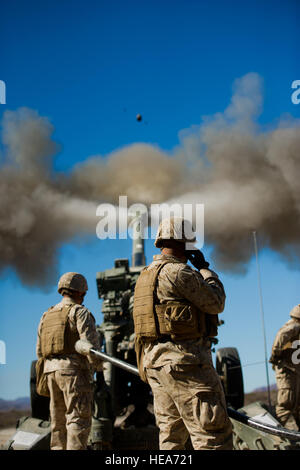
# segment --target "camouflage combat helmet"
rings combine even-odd
[[[299,304],[294,307],[293,308],[290,312],[290,316],[292,317],[300,320],[300,306]]]
[[[181,217],[172,217],[162,220],[158,228],[154,245],[158,248],[162,248],[164,240],[174,240],[183,243],[196,243],[195,234],[192,225],[190,221]]]
[[[78,273],[72,272],[68,272],[64,274],[63,274],[59,280],[58,285],[58,292],[61,293],[62,289],[66,289],[79,292],[81,293],[85,293],[88,289],[87,281],[85,277],[82,275]]]

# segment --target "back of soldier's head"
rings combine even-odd
[[[174,246],[177,247],[185,248],[187,243],[192,244],[196,243],[195,233],[193,229],[192,225],[190,221],[181,217],[177,217],[173,216],[162,220],[158,228],[154,245],[158,248],[168,247],[173,248]]]
[[[290,315],[292,319],[297,321],[300,322],[300,304],[299,304],[295,306],[294,306],[290,312]]]
[[[82,294],[82,295],[86,293],[88,289],[87,279],[82,275],[78,273],[72,272],[68,272],[63,274],[59,280],[58,285],[58,292],[62,295],[71,295],[75,293]]]

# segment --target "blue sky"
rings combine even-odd
[[[250,72],[257,72],[264,80],[264,108],[258,122],[269,127],[285,113],[300,118],[300,107],[291,103],[291,82],[300,78],[299,61],[299,1],[287,1],[166,1],[54,1],[12,0],[1,7],[3,22],[0,33],[1,48],[0,79],[5,81],[7,89],[6,105],[0,105],[0,119],[6,110],[13,110],[26,106],[49,118],[55,128],[54,139],[62,146],[55,160],[55,170],[68,171],[76,164],[95,154],[104,155],[135,141],[156,144],[168,152],[179,144],[179,131],[201,123],[202,116],[222,112],[229,103],[234,80]],[[8,399],[29,395],[29,364],[35,355],[36,331],[41,313],[60,299],[53,285],[46,291],[24,286],[11,269],[1,273],[2,312],[0,318],[0,339],[5,341],[7,349],[7,365],[0,365],[0,397]],[[243,365],[264,361],[264,356],[255,261],[253,257],[246,275],[239,276],[220,273],[227,292],[227,303],[223,318],[225,322],[219,333],[220,347],[233,346],[238,347]],[[291,270],[273,253],[263,249],[260,259],[268,348],[269,353],[276,330],[287,320],[290,309],[299,302],[300,270]],[[100,304],[97,298],[95,278],[96,272],[111,267],[115,258],[130,257],[131,240],[112,240],[100,241],[94,238],[61,246],[59,256],[59,272],[78,271],[85,274],[91,287],[85,302],[101,323]],[[244,368],[245,389],[249,391],[266,383],[264,363]],[[146,241],[146,254],[148,263],[156,252],[151,241]],[[135,121],[135,113],[141,113],[144,119],[141,124]],[[271,383],[275,380],[270,368]]]

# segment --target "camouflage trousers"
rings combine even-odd
[[[159,440],[161,450],[184,450],[186,441],[190,437],[194,450],[229,450],[233,449],[232,438],[232,426],[227,414],[226,405],[223,389],[219,378],[213,366],[187,365],[166,365],[155,369],[146,369],[147,378],[152,390],[154,398],[154,411],[157,425],[160,431]]]
[[[278,419],[282,425],[288,429],[297,431],[300,430],[300,376],[285,368],[276,368],[276,378],[278,390],[277,396],[276,413]]]
[[[90,381],[90,374],[86,370],[78,371],[56,370],[58,371],[47,373],[47,381],[50,393],[51,442],[51,450],[86,450],[88,438],[91,426],[92,402],[92,385]]]

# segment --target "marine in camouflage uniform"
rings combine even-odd
[[[184,223],[183,219],[177,217],[163,221],[160,225],[154,246],[162,248],[162,254],[154,256],[154,260],[141,274],[136,284],[133,311],[135,327],[137,360],[141,378],[150,384],[153,393],[155,418],[160,431],[159,436],[160,450],[183,450],[189,435],[194,449],[199,450],[232,450],[232,426],[227,414],[226,404],[222,384],[212,364],[210,336],[216,335],[217,315],[224,310],[225,292],[217,274],[207,268],[208,264],[199,250],[203,260],[200,265],[207,267],[199,272],[187,265],[187,256],[184,243],[187,239],[176,236],[179,225]],[[153,323],[149,317],[152,302]]]
[[[277,334],[273,343],[270,361],[273,365],[275,372],[278,391],[277,395],[276,414],[278,419],[282,425],[288,429],[295,430],[300,430],[300,360],[297,348],[299,351],[300,341],[300,305],[296,305],[290,312],[291,319],[284,324]]]
[[[92,381],[94,369],[101,369],[101,362],[91,363],[92,360],[77,353],[75,349],[75,342],[80,339],[89,341],[95,348],[99,348],[99,338],[96,330],[94,317],[82,304],[84,296],[88,288],[86,280],[83,276],[77,273],[66,273],[60,278],[57,291],[63,295],[62,301],[44,313],[39,324],[37,345],[36,350],[38,358],[44,357],[44,373],[47,377],[47,381],[50,397],[51,443],[51,450],[86,450],[91,424],[93,389]]]

